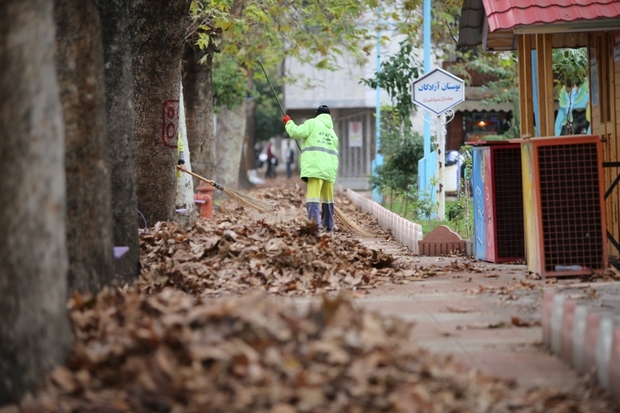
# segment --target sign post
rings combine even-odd
[[[431,123],[435,128],[437,135],[437,199],[438,203],[437,220],[444,220],[445,214],[445,140],[447,133],[446,124],[452,120],[454,116],[453,107],[464,101],[465,97],[463,80],[438,67],[415,81],[413,85],[413,102],[425,108],[425,114],[431,114],[435,116],[429,116]]]

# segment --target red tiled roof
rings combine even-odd
[[[620,17],[620,0],[521,0],[517,1],[511,0],[482,0],[488,21],[489,31],[512,29],[518,26],[524,26],[549,23],[584,21]]]

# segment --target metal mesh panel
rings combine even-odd
[[[604,242],[601,227],[601,210],[599,186],[599,171],[597,163],[597,147],[595,143],[538,146],[538,160],[545,271],[559,270],[563,266],[580,266],[597,270],[602,267]]]
[[[493,155],[493,167],[495,203],[496,231],[497,242],[496,247],[496,262],[503,262],[525,258],[525,246],[523,200],[521,153],[520,146],[510,148],[491,148]]]

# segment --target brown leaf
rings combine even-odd
[[[58,366],[51,372],[50,377],[55,385],[63,391],[69,393],[71,393],[75,391],[79,388],[78,384],[74,378],[72,372],[68,369],[62,366]]]

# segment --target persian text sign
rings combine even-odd
[[[440,68],[437,68],[415,81],[413,85],[413,100],[415,104],[420,105],[432,112],[438,115],[455,106],[464,101],[464,81]]]

